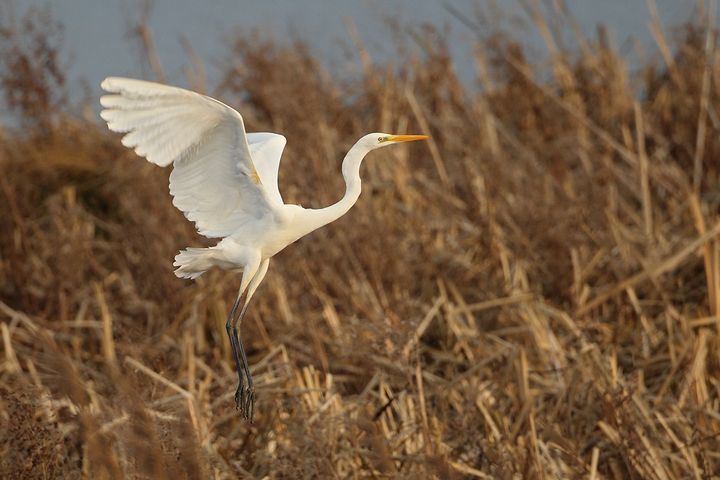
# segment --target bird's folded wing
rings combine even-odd
[[[123,145],[133,148],[137,154],[158,165],[166,166],[173,162],[173,170],[170,176],[170,191],[173,196],[173,204],[195,223],[200,233],[209,237],[225,237],[240,230],[247,222],[270,215],[278,208],[276,174],[274,183],[268,189],[254,164],[241,116],[232,108],[211,98],[179,88],[139,80],[111,77],[102,82],[102,88],[111,94],[100,98],[104,109],[100,114],[112,131],[127,133],[122,140]]]

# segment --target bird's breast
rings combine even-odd
[[[275,255],[289,245],[293,243],[303,236],[301,229],[296,224],[296,210],[303,208],[295,205],[285,205],[282,218],[276,218],[272,225],[268,225],[266,229],[258,240],[258,247],[260,248],[263,258],[269,258]]]

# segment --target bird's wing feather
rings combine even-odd
[[[256,167],[262,183],[270,195],[280,203],[284,203],[280,194],[278,186],[278,174],[282,153],[287,141],[285,137],[279,134],[264,132],[247,134],[247,139],[251,154],[255,162]]]
[[[170,177],[170,191],[173,196],[173,204],[195,223],[200,233],[208,237],[224,237],[236,232],[247,222],[273,214],[282,204],[275,181],[266,180],[254,164],[252,149],[248,142],[241,115],[228,106],[216,100],[184,89],[139,80],[111,77],[102,82],[102,88],[111,94],[100,98],[104,109],[101,114],[111,130],[126,133],[122,140],[123,144],[134,149],[137,154],[158,165],[166,166],[173,162],[173,171]],[[257,148],[264,149],[263,144],[268,142],[261,142]],[[273,161],[279,165],[279,159]]]

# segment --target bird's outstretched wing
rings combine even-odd
[[[263,185],[271,196],[280,203],[284,203],[279,191],[278,184],[278,177],[279,167],[283,150],[287,142],[285,137],[279,134],[264,132],[258,133],[247,133],[247,139],[250,149],[250,151]]]
[[[102,89],[112,94],[100,98],[104,109],[100,114],[112,131],[126,133],[121,142],[151,162],[161,166],[174,165],[170,178],[170,191],[173,196],[173,204],[195,223],[199,232],[208,237],[225,237],[240,230],[247,222],[272,214],[283,205],[277,186],[277,171],[285,137],[273,134],[258,134],[246,135],[242,118],[234,109],[212,98],[179,88],[133,79],[110,77],[101,82]],[[260,160],[256,165],[254,157]]]

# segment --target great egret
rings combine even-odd
[[[243,271],[238,295],[227,318],[226,328],[231,344],[238,377],[235,401],[245,419],[253,420],[255,393],[246,355],[238,330],[251,298],[267,272],[270,258],[298,239],[344,215],[356,202],[361,192],[360,167],[363,158],[372,150],[397,143],[426,139],[426,135],[395,135],[384,133],[371,133],[362,137],[348,152],[341,164],[347,190],[341,200],[326,208],[306,209],[298,205],[284,204],[277,183],[279,164],[286,141],[284,136],[272,133],[246,133],[241,115],[232,108],[212,98],[180,88],[127,78],[108,77],[100,85],[109,94],[101,98],[102,116],[112,131],[125,133],[121,142],[149,161],[162,167],[173,164],[169,187],[175,206],[194,222],[200,234],[210,238],[222,238],[217,245],[207,248],[188,248],[179,252],[174,261],[177,277],[195,279],[212,267]],[[239,316],[235,316],[244,294],[244,300]],[[247,388],[243,378],[243,370],[247,380]]]

